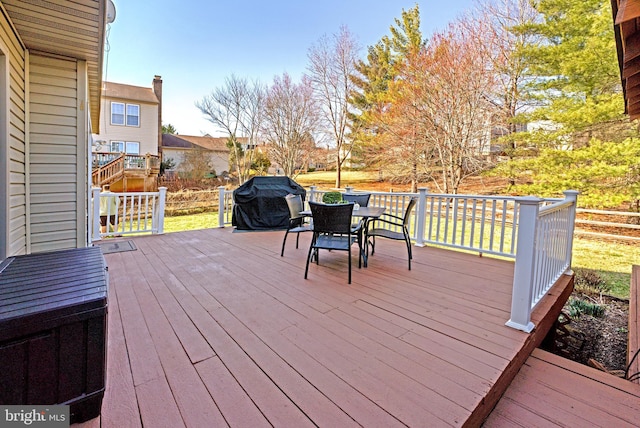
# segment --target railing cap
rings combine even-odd
[[[544,199],[538,197],[532,196],[527,196],[523,197],[518,197],[514,199],[519,203],[523,205],[536,205],[542,202],[543,200]]]

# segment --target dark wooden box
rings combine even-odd
[[[56,404],[70,405],[71,423],[92,419],[99,415],[105,387],[107,308],[107,274],[104,258],[99,246],[12,257],[5,260],[0,265],[0,405],[25,404],[41,405]]]

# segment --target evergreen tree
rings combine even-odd
[[[409,54],[416,54],[424,47],[426,42],[421,33],[419,7],[416,3],[414,8],[407,10],[402,10],[401,18],[394,18],[395,25],[390,26],[390,36],[385,36],[373,46],[369,46],[366,60],[361,60],[356,63],[357,74],[351,76],[352,81],[357,89],[351,93],[350,103],[357,113],[351,115],[350,119],[356,132],[352,137],[355,146],[354,153],[359,153],[363,158],[358,160],[371,166],[377,165],[383,166],[387,158],[384,154],[384,148],[389,143],[385,139],[379,121],[380,114],[387,108],[389,84],[398,78],[399,65],[407,61]]]
[[[171,124],[166,124],[168,125],[162,125],[162,133],[165,134],[178,134],[178,133],[175,127]]]
[[[575,141],[576,133],[586,133],[586,137],[595,136],[605,122],[621,119],[624,110],[611,16],[610,2],[606,0],[540,0],[534,5],[542,18],[540,22],[532,24],[530,30],[541,37],[542,42],[528,47],[526,52],[535,80],[531,88],[537,96],[541,106],[529,115],[530,120],[548,120],[557,126],[556,137],[572,135]],[[567,139],[563,138],[555,141],[565,145]]]
[[[520,135],[527,139],[532,156],[511,161],[497,167],[496,173],[503,176],[507,170],[520,181],[514,190],[521,194],[537,194],[541,196],[557,196],[562,190],[573,189],[582,192],[579,200],[582,206],[616,207],[627,203],[634,207],[639,197],[637,165],[639,160],[637,145],[638,132],[625,116],[611,17],[610,3],[605,0],[539,0],[533,4],[540,15],[540,20],[530,25],[527,30],[540,37],[538,42],[525,48],[532,80],[529,90],[537,98],[539,107],[524,115],[530,124],[543,124],[537,129]]]

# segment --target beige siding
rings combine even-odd
[[[83,105],[84,96],[81,77],[78,72],[78,61],[47,57],[31,54],[29,65],[29,109],[30,113],[29,134],[30,200],[30,239],[32,252],[55,250],[80,246],[78,230],[83,230],[85,222],[83,215],[79,214],[85,212],[85,187],[80,184],[86,181],[86,163],[78,149],[82,142],[79,137],[83,129],[76,105]]]
[[[26,154],[25,127],[25,49],[15,35],[3,8],[0,7],[0,75],[0,143],[0,215],[0,260],[8,256],[23,254],[27,252],[27,225]]]
[[[175,166],[172,170],[179,173],[184,171],[182,164],[184,160],[185,152],[190,149],[172,148],[163,147],[163,160],[173,159]],[[218,174],[229,170],[229,162],[227,153],[209,152],[211,168]]]
[[[101,133],[93,136],[95,140],[103,140],[108,143],[112,141],[128,141],[140,143],[140,155],[148,154],[158,155],[158,104],[153,104],[143,103],[139,101],[105,98],[102,102],[100,125]],[[111,101],[123,103],[136,104],[140,106],[140,127],[116,125],[111,125]]]

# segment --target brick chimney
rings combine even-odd
[[[153,90],[158,100],[158,154],[161,155],[162,135],[162,81],[161,76],[155,74],[153,81]]]

